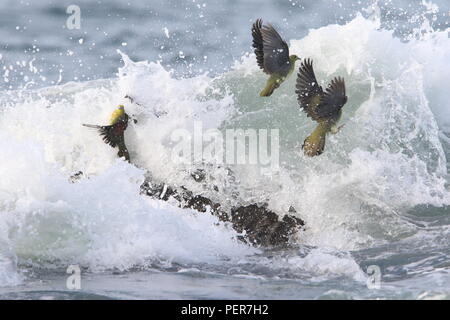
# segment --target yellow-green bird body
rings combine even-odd
[[[286,75],[281,75],[277,73],[273,73],[269,78],[267,81],[265,88],[260,92],[260,96],[265,96],[263,97],[270,96],[273,92],[274,90],[278,88],[281,84],[283,82],[292,74],[295,68],[295,63],[298,59],[298,57],[292,54],[289,58],[290,63],[289,64],[290,67]]]
[[[113,125],[124,118],[126,114],[125,113],[124,107],[123,105],[119,105],[117,109],[114,110],[110,117],[110,125]]]
[[[257,21],[253,24],[252,29],[253,45],[258,65],[266,74],[270,75],[265,87],[260,93],[260,96],[270,96],[276,88],[278,88],[293,71],[295,68],[295,62],[300,59],[295,55],[289,55],[289,49],[286,42],[280,36],[273,26],[269,25],[262,25],[262,20],[257,18]]]
[[[296,89],[300,106],[306,112],[308,116],[315,120],[318,124],[312,133],[305,139],[302,147],[305,155],[310,157],[320,155],[324,151],[326,136],[329,132],[336,133],[339,129],[337,126],[342,114],[342,108],[347,101],[347,97],[345,91],[345,83],[343,78],[337,77],[333,79],[325,91],[318,84],[314,72],[312,62],[310,59],[303,61],[299,69],[297,80]]]
[[[333,133],[337,133],[338,129],[334,121],[323,121],[318,123],[318,124],[312,133],[305,139],[302,147],[304,151],[304,154],[311,157],[322,154],[325,146],[326,136],[329,132]]]

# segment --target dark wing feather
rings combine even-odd
[[[347,101],[344,79],[340,77],[336,77],[330,83],[322,96],[320,104],[317,108],[317,114],[322,118],[328,118],[337,116],[344,105]]]
[[[114,148],[118,145],[124,143],[124,132],[127,127],[127,121],[120,121],[116,123],[117,124],[104,126],[94,125],[83,124],[84,126],[97,129],[104,142]]]
[[[261,32],[263,41],[264,61],[264,71],[270,74],[276,73],[282,76],[286,76],[288,72],[290,67],[289,54],[289,49],[287,43],[285,42],[274,28],[274,27],[270,25],[266,25],[262,27]]]
[[[299,67],[299,71],[297,75],[296,87],[296,91],[295,91],[298,96],[298,102],[300,106],[307,114],[310,117],[315,121],[319,121],[321,117],[317,112],[317,108],[320,104],[323,93],[322,87],[318,83],[314,73],[313,67],[313,63],[311,59],[304,59]]]
[[[261,32],[262,24],[262,20],[258,18],[254,24],[253,23],[252,30],[253,44],[252,44],[254,48],[254,52],[256,56],[258,66],[265,72],[267,73],[269,72],[265,70],[264,63],[264,55],[263,44],[263,40]]]
[[[116,147],[120,142],[124,140],[124,131],[119,128],[120,123],[116,123],[118,124],[107,126],[103,126],[99,129],[100,135],[101,135],[104,142],[108,144],[112,147]]]

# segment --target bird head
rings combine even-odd
[[[119,105],[117,109],[122,110],[124,110],[124,105]]]
[[[300,59],[297,55],[291,55],[289,58],[292,63],[295,63],[297,60],[301,60]]]

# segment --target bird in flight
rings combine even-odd
[[[118,156],[122,158],[123,156],[129,163],[130,159],[128,150],[125,144],[124,133],[127,128],[128,124],[129,117],[125,111],[123,105],[119,105],[117,109],[113,112],[111,116],[109,125],[100,125],[82,124],[84,126],[97,129],[102,137],[103,141],[109,145],[114,148],[118,145]]]
[[[253,45],[256,56],[258,66],[267,74],[270,75],[265,87],[260,93],[260,96],[270,96],[293,71],[295,67],[295,62],[301,59],[296,55],[289,55],[289,49],[287,44],[281,37],[272,25],[268,24],[263,26],[261,19],[257,19],[252,28]]]
[[[337,133],[341,127],[336,126],[341,117],[342,113],[342,108],[347,101],[345,85],[344,79],[340,77],[335,77],[324,91],[317,81],[314,73],[312,60],[307,59],[302,62],[297,76],[296,87],[297,100],[301,108],[306,112],[307,116],[318,123],[315,129],[305,140],[302,147],[304,154],[311,157],[319,155],[324,151],[326,136],[328,132]]]

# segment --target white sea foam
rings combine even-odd
[[[313,57],[317,80],[324,86],[336,75],[345,77],[349,100],[345,107],[342,122],[347,125],[336,135],[328,137],[326,151],[322,156],[311,159],[305,158],[300,151],[301,144],[314,125],[297,107],[293,91],[295,79],[291,79],[280,87],[274,100],[249,102],[246,97],[249,93],[236,86],[232,91],[245,108],[255,110],[259,107],[262,112],[234,118],[236,123],[247,121],[258,127],[266,119],[287,129],[279,135],[285,149],[281,159],[294,168],[287,174],[282,174],[274,183],[282,185],[279,190],[266,195],[274,209],[282,210],[293,204],[299,214],[307,223],[307,231],[302,236],[305,243],[348,250],[362,247],[378,242],[389,241],[411,235],[417,228],[404,220],[402,214],[417,205],[424,204],[439,206],[449,204],[450,198],[446,183],[448,182],[446,152],[448,145],[442,138],[442,133],[448,133],[448,109],[449,93],[444,84],[450,81],[448,73],[444,72],[449,60],[449,41],[447,32],[435,32],[424,38],[404,42],[392,36],[392,31],[381,30],[377,21],[358,16],[345,25],[331,25],[310,31],[303,39],[290,41],[291,50],[303,57]],[[257,82],[259,86],[263,86],[263,78],[255,75],[258,67],[253,63],[255,57],[251,55],[234,67],[238,75],[231,78],[245,77],[246,82]],[[250,176],[247,180],[248,188],[261,185],[261,181]],[[258,90],[251,85],[249,92]]]
[[[348,251],[407,237],[417,233],[417,227],[404,219],[403,214],[418,205],[449,205],[445,133],[450,135],[449,93],[446,86],[450,81],[448,67],[450,43],[446,32],[433,32],[424,38],[403,42],[393,37],[392,32],[380,29],[378,22],[358,16],[346,25],[331,25],[312,31],[302,39],[291,41],[291,50],[302,57],[312,57],[318,79],[326,82],[336,75],[345,76],[349,100],[344,109],[343,123],[347,125],[336,135],[328,138],[325,154],[309,160],[302,155],[300,146],[314,124],[298,108],[294,91],[295,77],[291,77],[267,100],[257,96],[265,80],[252,55],[245,56],[230,72],[215,78],[203,75],[187,79],[177,79],[156,62],[132,62],[125,53],[120,53],[124,62],[116,79],[67,84],[34,91],[0,92],[0,149],[3,155],[0,172],[0,238],[9,248],[9,258],[0,256],[0,285],[16,283],[15,262],[48,266],[78,264],[97,270],[149,265],[153,262],[215,264],[252,255],[256,250],[237,242],[235,232],[212,216],[179,209],[168,204],[139,195],[139,186],[147,169],[157,178],[175,184],[185,184],[194,189],[202,189],[189,179],[189,168],[170,162],[171,147],[170,134],[177,128],[192,130],[194,121],[202,121],[204,128],[280,128],[282,170],[274,177],[263,176],[252,166],[237,166],[232,169],[240,182],[234,186],[242,202],[268,201],[271,208],[283,214],[292,205],[307,224],[306,231],[299,236],[299,243],[327,248],[326,252],[319,249],[303,258],[293,256],[286,264],[321,274],[345,274],[364,281],[364,276],[350,256],[338,258],[329,252],[336,250]],[[139,168],[116,159],[116,151],[103,143],[96,132],[81,126],[82,123],[104,124],[118,103],[124,103],[127,111],[138,123],[131,122],[125,136],[133,161]],[[68,176],[82,170],[86,176],[76,183],[71,183]],[[212,175],[221,175],[223,169],[210,169]],[[133,97],[136,103],[123,99],[126,94]]]

